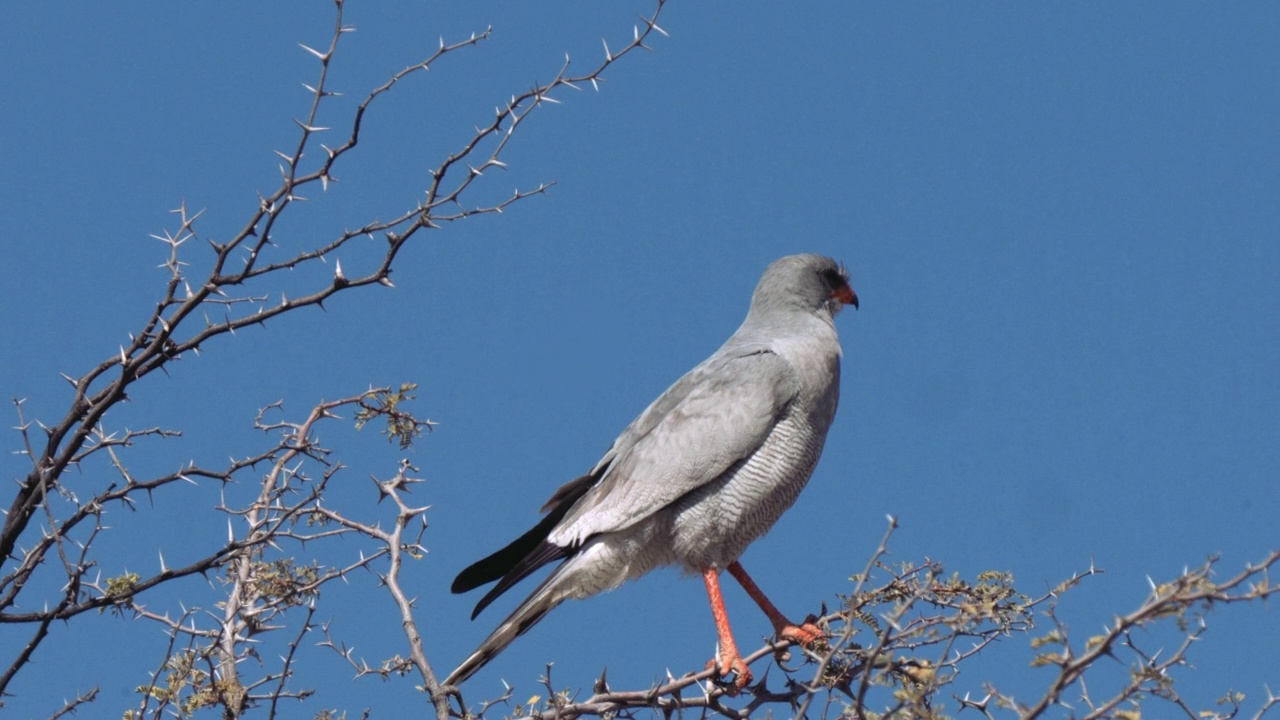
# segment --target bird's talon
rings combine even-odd
[[[826,636],[820,628],[808,619],[802,626],[789,625],[780,629],[777,634],[779,638],[805,647],[809,647]]]
[[[745,688],[753,679],[752,673],[739,656],[725,659],[718,663],[715,659],[709,660],[706,665],[706,669],[716,669],[717,675],[714,679],[717,685],[723,687],[726,693],[731,696],[735,696]]]

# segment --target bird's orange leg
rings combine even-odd
[[[757,604],[773,624],[777,637],[804,646],[809,646],[823,636],[823,632],[811,622],[806,622],[802,625],[797,625],[786,618],[780,612],[762,592],[738,561],[734,561],[725,568],[742,586],[747,593]]]
[[[708,663],[709,667],[714,665],[721,676],[737,675],[729,690],[730,694],[735,694],[752,681],[752,674],[743,661],[734,641],[721,592],[717,568],[707,568],[702,572],[719,638],[719,649],[718,658]]]

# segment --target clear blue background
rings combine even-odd
[[[367,289],[213,344],[140,385],[109,427],[181,427],[183,440],[145,443],[126,456],[135,472],[168,472],[190,457],[211,465],[258,450],[267,440],[249,429],[256,408],[281,398],[297,418],[315,401],[353,394],[372,384],[420,383],[419,411],[442,424],[409,455],[427,480],[413,499],[431,504],[428,557],[405,568],[431,661],[445,674],[519,598],[506,598],[475,623],[466,622],[474,598],[447,594],[455,572],[525,529],[555,486],[589,468],[635,413],[736,328],[759,273],[772,258],[806,250],[846,261],[863,308],[837,318],[845,350],[842,407],[809,490],[743,561],[782,609],[798,618],[847,589],[894,513],[903,525],[891,544],[894,560],[934,559],[963,575],[1009,569],[1031,595],[1094,563],[1106,570],[1060,604],[1078,643],[1142,601],[1150,585],[1219,553],[1224,576],[1280,546],[1280,122],[1280,10],[1272,3],[840,3],[817,7],[674,1],[660,22],[672,35],[608,71],[601,93],[562,91],[521,130],[505,158],[511,170],[486,174],[476,203],[555,179],[549,195],[418,237],[398,259],[395,289]],[[200,232],[225,241],[278,181],[274,151],[292,148],[318,65],[297,43],[325,47],[334,20],[325,3],[147,3],[9,6],[0,29],[4,278],[0,388],[48,423],[60,419],[71,393],[57,372],[78,376],[117,350],[161,295],[165,247],[147,236],[175,226],[171,207],[205,208]],[[567,51],[583,71],[629,39],[639,3],[484,4],[353,3],[330,85],[347,94],[328,103],[322,123],[342,127],[356,101],[389,74],[491,23],[494,37],[400,86],[368,120],[360,148],[276,234],[283,251],[313,245],[346,228],[412,208],[435,165],[511,94],[552,77]],[[551,659],[557,685],[586,689],[603,664],[616,688],[702,667],[715,641],[701,583],[667,570],[603,597],[561,607],[468,685],[471,700],[498,694],[504,677],[525,699]],[[97,616],[59,627],[6,699],[15,717],[42,717],[94,683],[104,690],[89,714],[118,717],[163,655],[156,626]],[[171,565],[224,538],[218,488],[181,486],[132,513],[114,508],[102,573],[157,570],[159,547]],[[1277,612],[1260,607],[1216,610],[1181,690],[1198,710],[1233,686],[1255,700],[1280,687]],[[319,616],[371,663],[404,650],[394,607],[369,574],[328,590]],[[394,715],[419,702],[407,681],[358,680],[334,655],[313,650],[300,685],[321,689],[297,716],[331,706]],[[334,500],[373,517],[369,475],[391,476],[399,455],[376,436],[333,424],[320,432],[348,466]],[[975,663],[954,689],[979,691],[986,679],[1030,702],[1050,671],[1029,669],[1026,638],[1013,637]],[[749,648],[770,628],[739,590],[728,596],[739,642]],[[340,253],[350,276],[383,246],[377,240]],[[70,477],[84,496],[111,477],[96,465]],[[29,629],[0,628],[6,660]],[[23,457],[5,454],[4,476],[24,476]],[[185,593],[214,602],[199,579]],[[176,608],[170,595],[154,596],[156,610]],[[185,250],[198,269],[207,249]]]

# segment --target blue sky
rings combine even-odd
[[[846,3],[821,9],[673,1],[660,23],[671,35],[610,70],[600,92],[566,93],[534,116],[475,200],[555,180],[548,195],[418,237],[400,257],[395,289],[365,290],[220,342],[150,378],[110,423],[181,427],[185,438],[133,450],[138,472],[246,454],[263,443],[249,428],[256,408],[281,398],[292,412],[375,385],[419,382],[418,411],[442,424],[410,454],[428,482],[414,493],[430,510],[429,555],[405,571],[438,672],[464,658],[518,598],[466,622],[475,597],[447,594],[455,572],[525,529],[553,488],[589,468],[633,415],[734,331],[763,266],[791,252],[829,253],[848,264],[863,308],[837,318],[845,353],[841,408],[822,461],[801,501],[742,560],[783,611],[800,617],[847,589],[894,513],[903,525],[891,545],[895,560],[934,559],[963,575],[1009,569],[1032,595],[1093,563],[1107,570],[1060,604],[1081,639],[1143,600],[1149,584],[1220,553],[1224,575],[1280,546],[1280,322],[1280,53],[1280,10],[1270,3]],[[70,392],[57,373],[79,375],[115,351],[160,296],[164,247],[148,235],[173,226],[172,207],[204,208],[203,233],[227,239],[278,178],[274,150],[292,146],[316,63],[296,44],[325,44],[333,19],[324,4],[223,2],[10,7],[0,28],[5,156],[0,211],[7,233],[0,388],[48,423],[63,414]],[[641,3],[488,3],[481,7],[355,2],[330,83],[346,92],[321,120],[337,124],[372,85],[449,41],[493,25],[493,38],[400,87],[369,121],[364,142],[328,191],[301,208],[280,239],[300,244],[411,207],[427,183],[425,172],[510,94],[552,77],[567,51],[583,69],[628,40]],[[667,570],[603,597],[561,607],[471,682],[469,699],[498,694],[502,677],[529,695],[549,659],[561,684],[585,687],[603,664],[617,688],[702,666],[715,642],[701,582]],[[98,712],[119,716],[164,649],[155,627],[103,617],[59,628],[7,700],[20,717],[48,716],[57,700],[99,682]],[[1280,687],[1277,612],[1258,607],[1217,610],[1182,690],[1198,709],[1233,687],[1256,698]],[[145,569],[180,531],[196,546],[223,538],[215,488],[181,488],[120,519],[111,557]],[[333,629],[372,662],[403,650],[393,606],[367,576],[332,592]],[[324,691],[307,709],[372,707],[382,715],[415,701],[410,682],[349,681],[350,670],[317,653]],[[335,427],[322,432],[350,468],[345,500],[371,502],[365,477],[391,475],[400,454],[375,437]],[[960,690],[989,681],[1030,694],[1048,675],[1027,667],[1026,638],[1012,638],[961,679]],[[728,597],[740,644],[750,647],[769,625],[737,590]],[[24,475],[21,457],[5,454],[5,477]],[[78,481],[92,489],[107,473],[88,467]],[[9,649],[28,635],[3,628],[0,643]]]

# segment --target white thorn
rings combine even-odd
[[[323,61],[327,59],[326,55],[304,44],[299,43],[299,46],[319,59]]]

